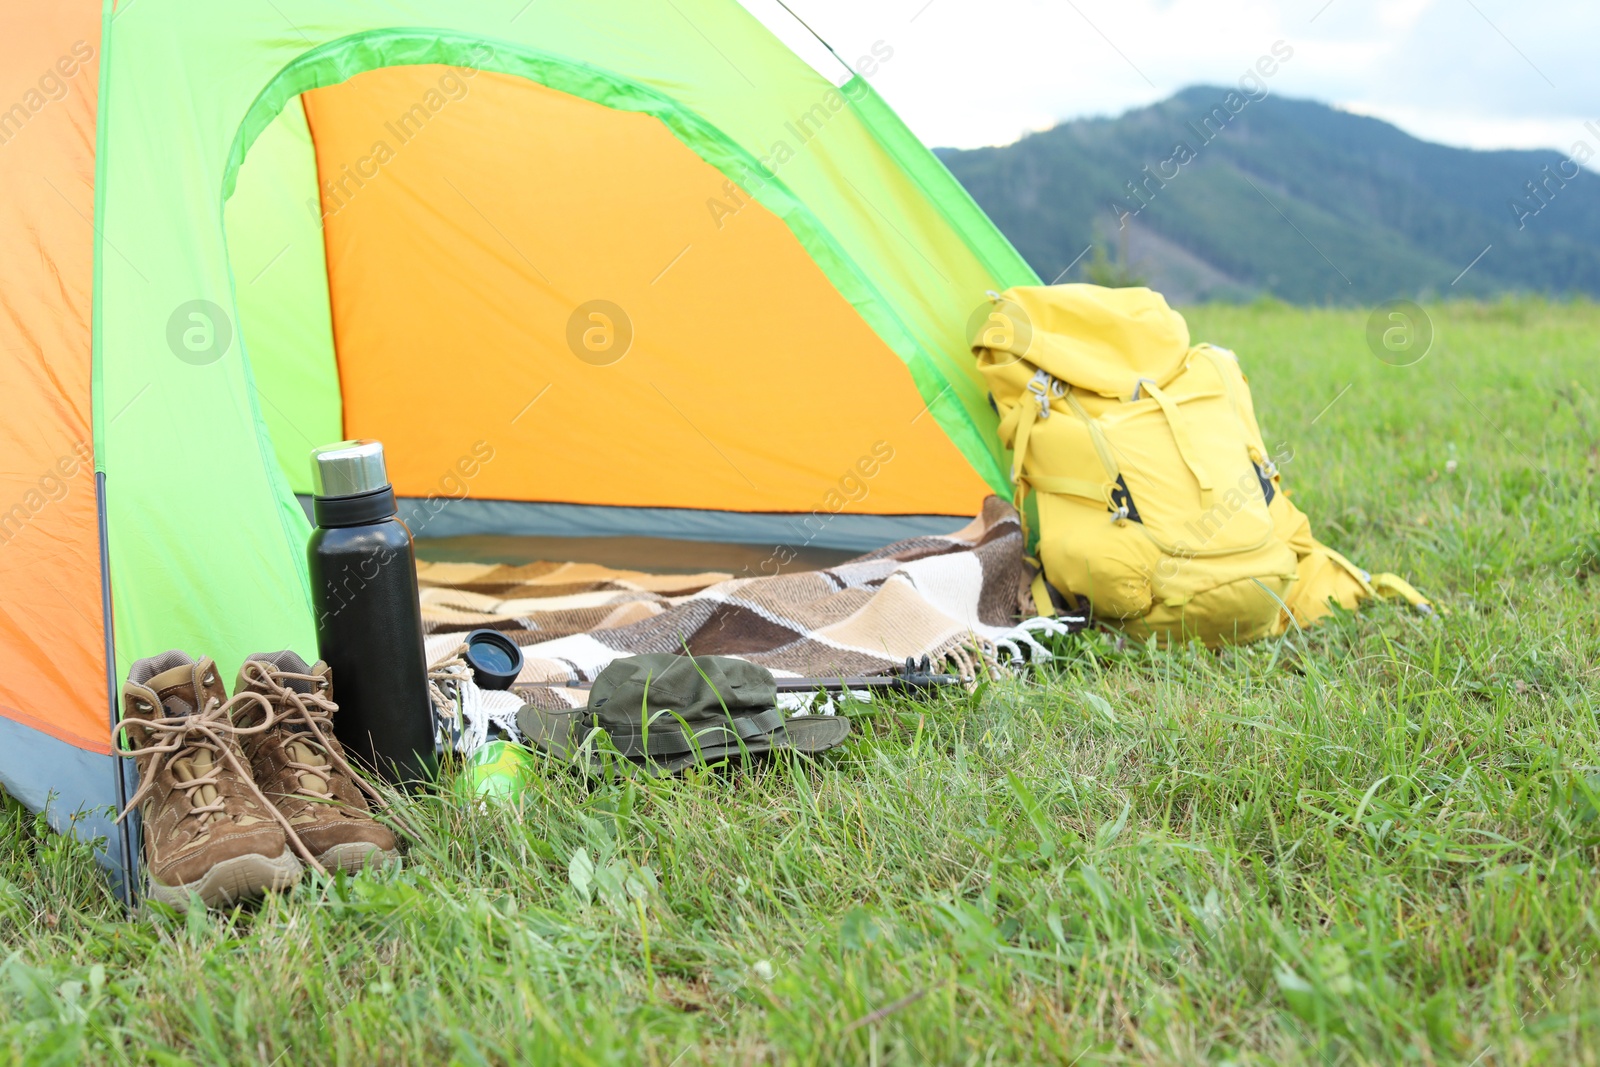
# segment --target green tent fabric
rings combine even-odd
[[[160,407],[159,433],[141,418],[96,419],[97,452],[113,486],[108,498],[112,585],[133,595],[115,598],[120,675],[134,656],[173,646],[222,647],[237,660],[256,647],[312,644],[303,563],[307,526],[280,465],[248,362],[224,359],[198,377],[164,345],[169,309],[197,299],[231,300],[239,281],[230,274],[222,210],[248,149],[299,93],[387,65],[473,60],[475,42],[492,41],[497,68],[615,106],[651,110],[724,172],[743,180],[766,150],[764,115],[804,113],[830,86],[737,5],[721,0],[602,0],[578,6],[472,2],[391,4],[359,0],[289,0],[221,6],[146,2],[113,16],[102,107],[99,206],[106,246],[100,257],[96,328],[97,412],[135,412],[140,401]],[[870,93],[838,162],[819,152],[798,157],[754,194],[808,237],[834,279],[907,360],[925,397],[960,382],[952,422],[999,463],[984,396],[958,365],[964,354],[934,332],[952,313],[929,248],[956,262],[969,242],[984,253],[997,285],[1031,280],[1031,272],[946,174],[917,198],[906,189],[909,174],[941,170]],[[203,495],[204,507],[152,507],[170,481]],[[137,107],[136,121],[117,121],[122,106]],[[875,223],[873,211],[891,213],[887,226]],[[835,165],[848,169],[848,184],[836,180]]]

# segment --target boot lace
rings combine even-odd
[[[233,771],[235,777],[283,829],[289,844],[302,861],[323,875],[329,873],[310,852],[291,825],[256,785],[252,772],[236,755],[238,738],[265,732],[273,723],[272,707],[261,695],[245,691],[226,701],[208,697],[199,711],[186,715],[148,719],[125,715],[113,729],[113,742],[132,726],[145,731],[146,745],[123,751],[127,757],[151,757],[141,777],[140,785],[116,820],[118,824],[150,796],[163,769],[182,763],[191,774],[196,767],[196,757],[205,752],[209,758],[205,771],[175,783],[184,792],[189,805],[186,817],[200,818],[204,827],[225,811],[225,799],[219,786],[224,768]],[[266,711],[261,723],[245,728],[235,723],[235,711],[256,704]],[[210,803],[196,803],[204,797],[201,788],[211,786],[215,797]]]
[[[383,810],[389,807],[386,799],[350,766],[338,745],[330,741],[332,714],[338,710],[337,704],[326,695],[328,684],[324,676],[283,671],[261,660],[249,660],[242,669],[248,680],[269,690],[264,700],[271,709],[266,726],[280,725],[286,729],[282,739],[287,765],[295,774],[297,792],[319,801],[337,800],[332,790],[333,774],[338,773],[351,782],[373,803]],[[321,764],[293,758],[296,744],[321,759]],[[308,683],[311,692],[301,692],[291,686],[291,682]]]

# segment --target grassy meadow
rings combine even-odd
[[[1600,306],[1527,301],[1432,306],[1437,342],[1418,365],[1391,367],[1367,349],[1365,311],[1209,306],[1189,311],[1194,335],[1236,349],[1251,377],[1267,440],[1320,536],[1366,566],[1405,574],[1444,610],[1433,620],[1387,604],[1284,639],[1228,651],[1128,649],[1099,634],[1061,640],[1056,663],[924,705],[904,702],[857,710],[854,742],[815,763],[780,763],[761,773],[594,786],[557,773],[535,784],[523,809],[480,812],[441,796],[410,801],[406,815],[424,831],[399,873],[312,886],[248,911],[128,923],[82,846],[50,835],[12,805],[0,820],[0,1059],[29,1064],[953,1063],[1600,1064],[1600,496]]]

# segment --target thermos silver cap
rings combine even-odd
[[[314,495],[320,497],[338,497],[358,495],[382,489],[389,486],[382,443],[371,440],[341,442],[317,448],[311,452]]]

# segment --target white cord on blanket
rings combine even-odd
[[[509,691],[485,691],[477,685],[463,655],[464,645],[429,669],[428,684],[436,720],[436,741],[439,746],[468,756],[488,742],[490,728],[496,728],[514,743],[522,743],[522,737],[516,723],[516,716],[523,704],[522,699]]]
[[[993,642],[996,653],[1006,653],[1004,664],[1012,666],[1021,666],[1051,661],[1054,657],[1050,650],[1036,639],[1036,635],[1069,636],[1073,631],[1069,625],[1053,618],[1037,617],[1026,621],[994,638]]]

